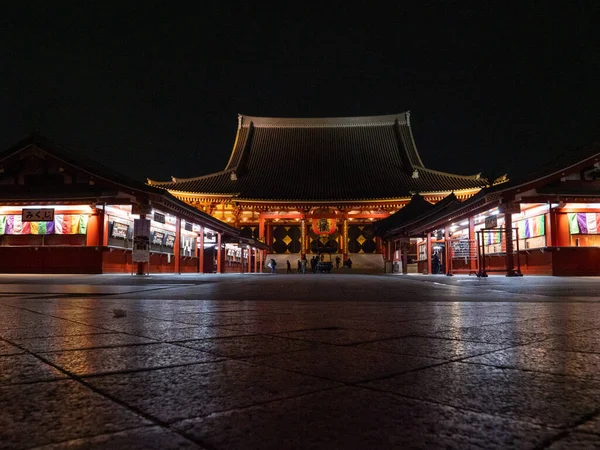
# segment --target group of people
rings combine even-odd
[[[297,263],[297,273],[305,274],[307,269],[308,261],[304,255]],[[319,256],[313,256],[310,261],[311,270],[314,275],[318,270],[318,265],[319,261],[323,261],[323,255]],[[276,272],[277,261],[272,257],[268,265],[272,274],[275,274]],[[352,268],[352,261],[349,256],[348,259],[342,263],[344,267]],[[342,261],[340,256],[336,256],[335,260],[336,268],[339,268]],[[293,273],[290,261],[288,260],[286,261],[287,267],[287,274]]]

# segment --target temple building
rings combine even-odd
[[[464,176],[426,168],[415,145],[408,112],[379,116],[332,118],[271,118],[240,115],[232,152],[224,170],[216,173],[190,178],[173,178],[169,181],[147,180],[150,186],[166,190],[175,197],[224,222],[240,228],[243,237],[264,242],[268,247],[269,258],[297,260],[302,254],[314,254],[325,248],[347,260],[349,256],[360,265],[382,268],[384,249],[380,240],[373,232],[373,222],[388,217],[406,205],[417,192],[428,202],[435,203],[452,193],[461,202],[491,184],[479,174]]]

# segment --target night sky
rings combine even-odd
[[[178,8],[175,2],[134,7],[104,1],[96,10],[82,2],[76,9],[58,8],[51,2],[32,2],[3,9],[0,20],[0,142],[2,151],[36,130],[49,138],[140,180],[196,176],[224,169],[234,142],[238,114],[280,117],[319,117],[393,114],[409,110],[417,146],[427,167],[464,174],[499,174],[523,164],[534,164],[600,137],[600,2],[567,2],[555,10],[546,2],[482,2],[474,9],[462,6],[462,2],[396,2],[396,7],[366,1],[360,9],[341,2],[321,2],[320,7],[294,2],[289,6],[217,1],[198,3],[204,10]]]

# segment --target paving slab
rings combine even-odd
[[[565,437],[554,442],[546,449],[550,450],[597,450],[600,446],[600,436],[584,433],[572,432]]]
[[[256,356],[261,356],[306,350],[323,346],[323,344],[273,336],[257,335],[243,336],[224,338],[187,341],[179,344],[183,346],[200,350],[231,358],[246,358]]]
[[[32,326],[28,328],[17,328],[4,330],[0,330],[0,337],[9,341],[31,338],[39,338],[57,336],[64,336],[90,334],[105,333],[111,332],[109,330],[70,322],[61,326],[54,326],[50,327],[46,326]]]
[[[155,341],[151,339],[120,333],[104,333],[102,334],[93,334],[38,338],[14,340],[14,342],[20,346],[32,352],[45,352],[69,350],[86,349],[108,347],[115,347],[148,343],[154,343]]]
[[[174,432],[161,427],[153,426],[155,427],[145,427],[86,438],[81,438],[55,444],[46,445],[34,448],[37,450],[102,450],[116,449],[139,450],[153,449],[160,450],[174,450],[201,449],[204,448]]]
[[[503,416],[550,426],[561,427],[571,426],[600,407],[600,383],[573,377],[508,369],[502,369],[483,365],[452,362],[442,365],[367,383],[365,386],[414,398],[436,402],[464,409]]]
[[[309,330],[305,330],[290,332],[279,333],[278,336],[287,337],[293,339],[297,339],[335,345],[347,345],[373,341],[383,339],[387,339],[396,336],[396,333],[372,331],[368,330],[346,329],[334,326],[325,329]]]
[[[388,355],[382,358],[378,353],[350,347],[323,347],[312,350],[258,357],[248,358],[247,361],[257,364],[284,369],[347,383],[353,383],[380,378],[440,363],[440,360],[429,358],[405,355]]]
[[[19,354],[24,352],[25,351],[7,342],[0,340],[0,356],[11,355]]]
[[[502,349],[503,345],[477,342],[463,341],[414,336],[402,337],[402,338],[383,340],[375,342],[361,344],[357,347],[364,350],[376,351],[386,353],[420,356],[432,358],[438,358],[446,360],[453,360],[482,354]]]
[[[70,373],[78,376],[147,369],[187,364],[215,361],[222,358],[210,353],[174,345],[161,343],[144,345],[64,351],[40,354],[46,359]]]
[[[2,447],[9,449],[22,449],[118,431],[147,425],[149,422],[131,411],[86,388],[77,382],[69,380],[8,386],[0,386],[0,416]]]
[[[481,327],[464,327],[451,329],[430,334],[433,337],[437,337],[449,339],[488,343],[492,344],[511,345],[517,345],[540,341],[550,338],[551,335],[539,332],[527,332],[511,329],[509,326],[502,329],[491,329],[487,326]]]
[[[535,448],[554,435],[556,431],[526,423],[424,402],[358,388],[345,387],[272,402],[247,408],[218,413],[205,417],[177,422],[174,427],[187,435],[207,443],[213,448],[294,449],[396,449],[414,448],[431,449],[466,448],[505,449],[509,448],[522,449]]]
[[[35,356],[28,354],[17,354],[8,356],[0,356],[0,385],[9,384],[27,383],[39,381],[67,378],[65,374],[54,367],[44,362]]]
[[[526,345],[465,359],[464,362],[469,363],[485,364],[500,367],[515,368],[523,370],[569,375],[594,379],[600,382],[600,353],[586,353],[548,349],[533,345]]]
[[[287,371],[232,360],[139,372],[102,376],[87,379],[87,382],[96,388],[164,422],[171,422],[187,418],[209,415],[216,412],[245,407],[278,399],[291,397],[306,393],[336,387],[338,383]]]

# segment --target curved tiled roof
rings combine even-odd
[[[340,118],[317,118],[295,119],[240,116],[235,144],[225,171],[200,177],[163,182],[149,181],[151,185],[172,191],[213,195],[232,195],[239,199],[258,200],[356,200],[404,198],[415,192],[434,192],[482,188],[488,181],[475,176],[464,176],[439,172],[425,168],[416,148],[410,126],[409,112],[394,115]]]

